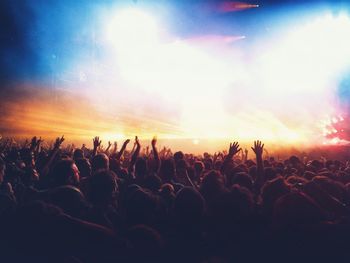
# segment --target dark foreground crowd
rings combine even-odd
[[[127,152],[128,139],[118,150],[116,144],[103,148],[98,137],[93,139],[93,148],[60,147],[65,138],[59,138],[50,146],[44,145],[41,139],[34,137],[31,142],[19,144],[2,138],[0,145],[0,262],[229,262],[350,262],[350,163],[336,160],[308,160],[294,156],[284,160],[279,160],[264,155],[264,145],[257,140],[252,147],[253,156],[248,159],[248,151],[242,151],[237,143],[230,144],[228,151],[212,155],[206,153],[200,156],[178,152],[172,153],[170,149],[157,150],[157,139],[152,139],[150,147],[142,148],[136,136],[133,149]]]

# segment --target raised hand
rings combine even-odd
[[[137,148],[141,147],[140,140],[139,142],[138,136],[135,136],[135,144],[137,147]]]
[[[119,161],[122,156],[127,146],[127,145],[130,141],[130,139],[126,139],[128,140],[125,140],[119,152],[117,153],[116,157],[117,161],[118,159]],[[117,149],[117,144],[115,141],[115,152]]]
[[[134,149],[135,147],[137,148],[132,150],[135,150],[131,152],[133,152],[131,158],[131,160],[129,164],[129,172],[133,172],[134,170],[134,166],[139,155],[140,149],[141,149],[141,145],[139,141],[138,136],[135,136],[135,138]]]
[[[262,142],[258,140],[256,141],[254,141],[254,147],[251,147],[251,148],[254,152],[256,155],[261,157],[264,149],[264,144],[262,144]]]
[[[117,151],[117,143],[116,140],[113,144],[113,148],[112,153],[116,153]]]
[[[259,194],[262,187],[265,181],[264,174],[264,169],[262,156],[264,148],[264,145],[261,141],[257,140],[258,141],[254,141],[254,146],[252,147],[251,148],[255,154],[256,155],[257,169],[257,177],[255,181],[254,186],[257,195],[258,194]]]
[[[40,136],[39,140],[36,136],[34,136],[31,141],[30,149],[34,150],[35,149],[40,146],[40,145],[43,140],[42,140]]]
[[[59,149],[59,148],[65,139],[64,140],[64,136],[63,134],[61,138],[59,137],[57,137],[54,145],[54,149]]]
[[[94,149],[96,149],[100,146],[102,141],[100,140],[98,136],[97,135],[94,139],[93,137],[93,143]]]
[[[156,145],[157,141],[157,137],[155,136],[154,136],[151,142],[152,147],[154,148]]]
[[[233,156],[241,150],[241,149],[238,142],[232,142],[234,143],[230,143],[229,151],[229,155],[232,156]]]
[[[157,173],[160,167],[160,160],[158,151],[156,145],[157,141],[157,137],[155,136],[154,136],[151,142],[152,148],[152,153],[154,157],[155,163],[155,170]]]
[[[108,145],[106,149],[105,148],[105,152],[108,156],[109,155],[109,151],[111,146],[112,146],[112,144],[109,140],[108,142]]]
[[[130,141],[130,139],[128,139],[124,141],[123,146],[125,146],[125,148]]]

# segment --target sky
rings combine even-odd
[[[337,10],[345,6],[346,1],[244,1],[249,4],[259,4],[259,8],[255,8],[234,12],[216,12],[216,8],[224,1],[206,1],[200,0],[178,1],[141,1],[125,0],[121,1],[103,0],[96,1],[82,0],[64,0],[60,1],[48,0],[2,0],[0,4],[0,34],[1,38],[0,47],[1,56],[0,61],[1,68],[0,77],[1,84],[26,79],[41,79],[53,71],[61,71],[71,60],[71,56],[78,56],[92,48],[91,34],[98,29],[93,26],[96,19],[96,10],[118,6],[148,6],[154,13],[169,8],[163,15],[170,17],[170,28],[175,35],[183,36],[213,33],[246,35],[253,38],[262,33],[264,29],[274,23],[274,19],[301,8],[311,9],[321,7]],[[56,63],[55,56],[60,58],[60,62]]]
[[[268,141],[299,143],[320,141],[323,123],[348,112],[350,81],[347,61],[350,57],[346,47],[349,41],[349,7],[346,1],[204,1],[197,0],[181,1],[139,1],[37,0],[2,0],[0,6],[0,94],[4,101],[0,107],[1,120],[0,133],[27,136],[38,134],[51,137],[63,132],[74,138],[86,139],[95,134],[103,134],[106,139],[122,139],[136,133],[148,138],[155,134],[168,139],[190,139],[197,144],[200,139],[233,137],[243,140],[251,140],[259,136]]]

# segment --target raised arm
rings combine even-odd
[[[49,171],[49,169],[58,152],[60,147],[64,140],[65,140],[63,134],[62,137],[57,137],[53,148],[50,154],[46,163],[43,167],[41,173],[42,171],[41,175],[47,175]]]
[[[123,143],[122,147],[118,153],[117,152],[116,159],[119,160],[120,160],[127,146],[130,141],[130,139],[128,139]]]
[[[129,166],[129,170],[131,173],[134,169],[134,166],[139,155],[140,149],[141,149],[141,145],[137,136],[135,136],[135,151],[133,152]]]
[[[108,157],[109,155],[109,151],[111,147],[112,143],[109,141],[108,140],[108,145],[106,149],[105,148],[105,153]]]
[[[94,139],[93,137],[93,148],[94,146],[93,150],[92,157],[96,156],[98,147],[100,146],[102,141],[100,140],[98,136],[97,135]]]
[[[155,165],[155,170],[157,173],[160,167],[160,160],[157,148],[156,149],[157,138],[155,137],[154,136],[151,142],[153,155],[154,155]]]
[[[222,167],[222,171],[225,172],[225,171],[228,166],[228,165],[231,161],[234,155],[238,153],[241,149],[238,142],[232,142],[234,143],[230,143],[229,149],[228,153],[225,158]]]
[[[254,141],[254,146],[252,147],[251,148],[255,154],[256,155],[257,169],[257,178],[255,182],[255,189],[259,194],[261,188],[264,183],[264,171],[262,155],[263,154],[264,146],[261,141],[257,140],[258,141]]]
[[[243,160],[242,160],[244,164],[248,159],[248,149],[245,148],[244,153]]]
[[[117,151],[117,145],[118,147],[116,140],[113,144],[114,146],[112,152],[112,154],[115,154]]]

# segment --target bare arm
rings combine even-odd
[[[102,141],[98,139],[100,138],[97,136],[94,138],[93,139],[93,148],[94,146],[93,150],[92,157],[96,156],[98,147],[100,146]]]
[[[129,166],[129,171],[131,171],[131,173],[134,169],[134,166],[139,155],[139,154],[141,147],[139,140],[137,136],[135,136],[135,146],[136,144],[135,150],[132,155],[131,160]]]
[[[61,139],[60,137],[56,138],[56,140],[53,148],[49,156],[47,161],[43,167],[41,173],[42,171],[42,175],[47,175],[49,171],[49,169],[58,152],[60,147],[64,140],[64,136],[62,135]]]
[[[154,159],[156,163],[155,164],[155,171],[158,172],[160,165],[160,160],[157,148],[156,149],[157,138],[155,137],[154,136],[151,142],[153,155],[154,155]]]
[[[254,141],[254,147],[251,147],[256,156],[257,168],[257,178],[255,182],[255,190],[259,193],[261,188],[264,183],[264,172],[263,161],[262,157],[264,146],[261,141],[257,140],[258,141]]]
[[[106,149],[105,148],[105,153],[108,157],[109,155],[109,150],[112,144],[110,141],[108,141],[108,145]]]
[[[130,141],[130,139],[127,139],[123,144],[121,149],[117,154],[116,159],[119,160],[120,160],[127,146],[127,145]]]
[[[114,145],[112,152],[112,154],[115,154],[117,151],[117,142],[115,141],[113,145]]]
[[[234,143],[230,143],[229,151],[224,160],[224,161],[222,165],[222,171],[224,172],[226,170],[234,155],[238,153],[241,149],[238,142],[232,142]]]

